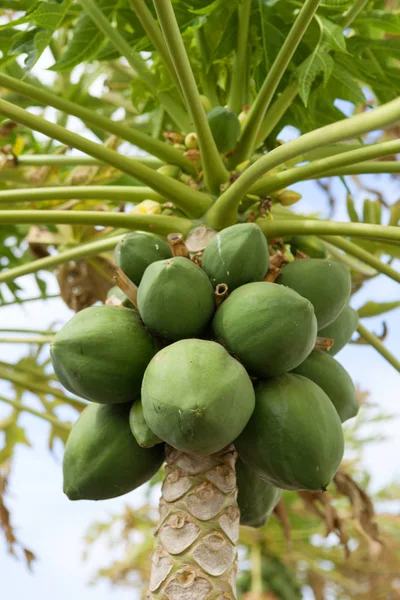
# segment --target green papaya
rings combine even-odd
[[[347,267],[340,263],[328,260],[310,258],[302,260],[296,260],[282,267],[281,275],[277,278],[277,283],[291,288],[310,301],[313,305],[319,329],[324,328],[335,320],[348,303],[351,291],[351,277]]]
[[[207,455],[217,452],[232,442],[245,427],[254,409],[254,392],[251,380],[243,366],[228,354],[224,348],[217,343],[205,340],[189,339],[174,343],[159,351],[147,367],[143,380],[142,391],[142,400],[144,417],[149,427],[158,437],[179,450],[194,454]]]
[[[235,224],[223,230],[213,237],[206,247],[202,257],[202,267],[209,277],[214,287],[222,283],[226,283],[230,292],[244,284],[256,281],[262,281],[268,270],[269,260],[268,243],[261,229],[255,223]]]
[[[281,490],[260,478],[259,474],[245,463],[238,457],[236,464],[236,469],[238,493],[237,500],[240,511],[240,524],[256,528],[261,527],[266,524],[269,517],[279,500],[281,495]]]
[[[114,286],[108,291],[107,296],[107,300],[112,300],[110,299],[115,298],[121,302],[124,307],[133,309],[135,308],[131,301],[129,299],[124,293],[118,286]]]
[[[342,423],[356,415],[359,407],[357,400],[355,387],[350,376],[340,363],[323,350],[314,350],[301,365],[294,369],[294,373],[301,375],[311,380],[315,383],[325,392],[332,402],[337,411]]]
[[[153,263],[146,270],[139,286],[137,299],[139,312],[145,324],[153,333],[171,340],[176,340],[198,336],[204,329],[212,317],[215,307],[214,290],[205,272],[197,265],[188,259],[181,257],[175,257],[170,259]]]
[[[66,444],[63,462],[64,492],[70,500],[101,500],[117,497],[133,490],[149,480],[159,469],[164,459],[164,446],[160,445],[150,449],[141,448],[132,435],[129,425],[129,417],[130,405],[103,405],[93,404],[86,407],[73,427]]]
[[[344,440],[340,419],[331,401],[322,389],[312,381],[299,375],[286,374],[281,376],[262,381],[256,388],[256,406],[248,424],[235,443],[240,456],[247,464],[255,469],[263,479],[282,489],[297,490],[325,490],[339,467],[344,451]]]
[[[267,377],[279,375],[292,370],[304,361],[314,348],[317,331],[317,324],[313,308],[310,302],[291,289],[273,283],[255,282],[237,288],[218,308],[212,323],[213,332],[217,340],[221,342],[229,352],[236,356],[252,376]]]
[[[123,307],[103,306],[93,306],[80,311],[57,333],[51,345],[50,352],[54,370],[59,380],[68,391],[95,402],[106,404],[129,402],[135,399],[139,394],[144,371],[156,351],[155,342],[144,326],[137,312]]]
[[[153,262],[165,259],[172,258],[172,252],[167,242],[158,236],[149,233],[141,232],[134,232],[126,235],[119,241],[115,249],[114,255],[117,264],[129,279],[138,286],[147,267]]]
[[[321,259],[326,258],[327,254],[326,248],[323,242],[318,238],[314,236],[295,236],[290,239],[290,243],[292,252],[295,256],[297,250],[304,253],[312,258]]]
[[[332,347],[329,351],[330,356],[336,355],[350,340],[358,325],[358,314],[352,307],[348,305],[331,324],[324,328],[319,330],[318,336],[326,338],[333,339],[334,343]]]
[[[216,106],[207,113],[207,118],[214,140],[219,151],[224,154],[231,152],[235,147],[241,132],[241,127],[240,122],[236,114],[227,107],[220,106]]]
[[[129,415],[129,424],[133,435],[139,445],[144,448],[149,448],[162,442],[151,430],[148,426],[144,418],[142,403],[140,399],[137,399],[132,406]]]

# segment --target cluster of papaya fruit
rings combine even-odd
[[[264,524],[277,502],[282,489],[324,490],[341,463],[345,444],[341,424],[357,413],[356,393],[351,378],[333,357],[350,339],[357,325],[357,315],[349,305],[351,278],[346,266],[325,258],[303,258],[282,265],[277,280],[269,281],[269,245],[260,228],[254,223],[237,224],[214,235],[200,256],[173,252],[174,247],[155,235],[139,232],[128,234],[119,243],[115,252],[116,263],[138,296],[127,298],[118,288],[111,293],[119,296],[118,305],[93,306],[76,314],[56,335],[51,347],[52,364],[61,383],[70,391],[94,403],[86,407],[70,433],[64,456],[64,490],[70,499],[104,499],[124,494],[151,478],[164,462],[164,442],[180,451],[200,455],[214,454],[233,442],[240,456],[237,463],[238,499],[242,524],[258,527]]]

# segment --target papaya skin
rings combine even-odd
[[[328,352],[321,350],[314,350],[305,361],[294,370],[294,373],[301,375],[309,379],[318,385],[329,397],[338,413],[342,423],[356,415],[359,408],[355,388],[350,376],[340,363],[330,356]]]
[[[350,340],[358,325],[358,314],[353,308],[348,305],[331,324],[324,328],[319,330],[318,336],[334,340],[334,344],[329,351],[330,356],[336,356]]]
[[[335,474],[343,457],[344,441],[340,419],[331,401],[322,389],[309,379],[296,374],[286,374],[282,376],[262,381],[256,388],[256,407],[247,426],[235,442],[236,447],[242,460],[255,469],[262,478],[280,488],[291,490],[325,490]]]
[[[291,288],[310,301],[314,308],[319,330],[324,328],[335,320],[348,303],[351,292],[351,279],[349,271],[343,264],[324,259],[310,259],[296,260],[282,267],[281,274],[276,281],[277,283]]]
[[[102,500],[116,497],[127,493],[148,481],[160,468],[164,459],[164,445],[159,445],[150,449],[144,449],[139,446],[132,435],[129,425],[130,404],[116,405],[105,405],[93,404],[86,407],[73,427],[66,444],[63,463],[64,492],[70,500]]]
[[[311,258],[322,259],[326,258],[327,252],[324,243],[318,238],[314,236],[295,236],[289,240],[291,246],[291,250],[294,255],[299,251],[305,254]]]
[[[240,511],[240,524],[246,526],[257,528],[264,526],[273,510],[279,501],[281,494],[281,490],[260,478],[257,472],[245,463],[238,457],[236,464],[236,469],[238,493],[237,501]]]
[[[141,232],[134,232],[126,235],[118,242],[114,252],[115,259],[117,264],[129,279],[138,286],[147,267],[155,261],[172,258],[172,253],[167,242],[158,236],[149,233]]]
[[[311,303],[292,290],[274,283],[255,282],[244,285],[233,291],[217,310],[212,325],[214,336],[228,351],[239,359],[252,376],[269,377],[282,374],[292,370],[302,363],[311,352],[315,344],[317,324]]]
[[[216,106],[207,113],[207,119],[216,145],[220,153],[225,154],[231,152],[235,147],[241,132],[241,127],[239,119],[234,112],[223,106]]]
[[[240,433],[248,422],[254,408],[254,392],[251,380],[242,365],[228,354],[222,346],[210,341],[193,339],[179,341],[164,348],[151,361],[144,375],[142,389],[143,416],[151,430],[161,439],[178,450],[194,454],[207,455],[217,452],[232,442]]]
[[[138,290],[138,308],[143,321],[150,331],[159,336],[172,340],[195,337],[201,334],[213,316],[215,308],[214,290],[206,274],[202,269],[187,258],[175,257],[164,261],[158,261],[150,265],[146,270]]]
[[[247,223],[234,225],[223,230],[213,237],[206,247],[202,257],[202,267],[208,275],[213,286],[224,283],[228,285],[229,292],[247,283],[258,281],[262,281],[268,270],[269,260],[268,243],[261,229],[255,223]]]
[[[142,404],[140,398],[133,403],[133,404],[130,410],[129,417],[129,423],[132,434],[139,445],[144,448],[150,448],[157,444],[162,443],[162,442],[151,430],[148,426],[144,418]]]
[[[124,307],[104,306],[94,306],[78,312],[56,335],[51,345],[50,352],[54,370],[59,380],[67,390],[90,401],[107,404],[130,402],[139,396],[142,378],[147,365],[157,350],[155,342],[143,324],[137,312]]]

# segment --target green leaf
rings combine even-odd
[[[73,30],[73,36],[59,60],[53,65],[52,70],[59,71],[69,71],[82,62],[91,60],[98,52],[105,39],[103,33],[99,31],[96,25],[90,17],[86,14],[82,14],[79,18]],[[116,7],[116,3],[111,0],[98,0],[98,6],[109,19]]]
[[[325,84],[328,81],[334,67],[334,62],[332,58],[329,54],[329,48],[325,45],[319,43],[313,52],[300,66],[297,70],[297,76],[299,84],[299,94],[305,106],[307,106],[310,93],[314,82],[317,76],[323,71]]]
[[[25,430],[17,424],[18,412],[13,412],[10,417],[0,422],[0,431],[5,432],[5,441],[3,447],[0,451],[0,466],[7,460],[11,458],[15,447],[17,444],[21,444],[31,446],[25,434]]]
[[[372,10],[367,12],[361,12],[359,16],[352,25],[355,29],[359,26],[368,26],[391,34],[400,35],[400,14],[392,13],[386,10]]]
[[[363,104],[366,100],[365,95],[359,83],[344,69],[339,66],[336,62],[330,79],[328,83],[328,87],[337,98],[351,102],[355,104]]]
[[[33,29],[24,30],[16,34],[12,46],[10,50],[10,54],[27,54],[24,65],[24,72],[29,72],[36,63],[49,44],[54,33],[60,25],[67,12],[72,0],[66,0],[60,4],[56,2],[41,2],[27,17],[31,25],[36,25]]]
[[[400,301],[385,302],[381,303],[377,303],[372,301],[368,301],[361,307],[357,311],[360,318],[365,318],[374,317],[388,312],[394,310],[400,306]]]
[[[320,26],[323,32],[323,41],[331,50],[341,52],[347,53],[346,42],[343,31],[343,28],[331,21],[326,18],[317,16],[316,18],[320,24]]]
[[[352,0],[323,0],[320,4],[321,9],[322,8],[329,8],[329,9],[342,11],[345,7],[346,8],[352,4]]]

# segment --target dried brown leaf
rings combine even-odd
[[[58,271],[57,275],[57,279],[59,283],[61,296],[69,307],[76,312],[92,305],[98,300],[105,302],[109,290],[113,285],[113,273],[116,265],[109,259],[101,257],[97,257],[86,261],[72,262],[64,264]]]
[[[291,527],[286,505],[283,498],[281,497],[278,503],[274,509],[274,513],[280,522],[282,526],[284,536],[286,540],[288,550],[291,550],[292,546],[291,533]]]

